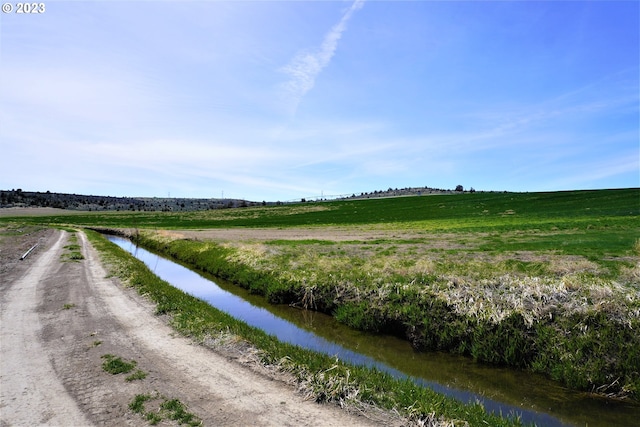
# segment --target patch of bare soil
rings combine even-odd
[[[0,290],[5,284],[4,275],[9,273],[15,267],[20,264],[26,265],[30,265],[35,255],[41,252],[44,246],[40,246],[49,240],[54,232],[52,229],[47,229],[39,227],[27,226],[25,227],[9,226],[0,227]],[[24,260],[20,260],[21,256],[38,243],[38,247]]]
[[[63,215],[69,215],[86,214],[86,211],[79,211],[55,208],[47,207],[13,207],[9,208],[0,208],[0,217],[27,216],[40,216]]]
[[[5,235],[0,240],[2,267],[0,271],[0,300],[2,307],[0,330],[0,426],[21,425],[149,425],[143,417],[128,408],[137,395],[146,394],[179,400],[206,425],[244,426],[249,425],[300,426],[401,425],[403,420],[374,410],[346,410],[334,405],[320,405],[303,397],[285,374],[268,371],[240,346],[214,351],[176,335],[163,319],[155,315],[153,305],[114,278],[107,278],[97,254],[82,233],[77,234],[84,259],[76,262],[64,261],[69,232],[41,230],[33,236]],[[137,364],[135,368],[147,373],[146,378],[127,382],[124,374],[113,375],[102,369],[106,353]],[[41,243],[25,261],[12,261],[35,239]],[[176,425],[177,421],[165,419],[158,425]]]
[[[354,227],[332,227],[284,228],[280,229],[274,228],[240,228],[193,230],[157,231],[171,238],[188,238],[200,240],[211,240],[224,242],[231,241],[257,241],[280,240],[324,240],[336,242],[358,241],[363,243],[386,239],[395,240],[422,240],[428,247],[453,249],[466,247],[456,241],[460,238],[456,235],[443,233],[434,234],[416,230],[396,230],[369,226],[364,228]]]

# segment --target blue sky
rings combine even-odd
[[[0,188],[118,196],[229,197],[272,201],[356,193],[400,187],[454,188],[458,184],[480,190],[539,191],[640,186],[640,2],[634,1],[366,1],[46,1],[44,14],[3,13],[0,20]]]

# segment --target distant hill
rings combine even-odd
[[[447,194],[465,192],[463,186],[458,185],[455,190],[440,189],[428,187],[410,187],[398,189],[399,188],[389,188],[386,190],[379,190],[371,192],[366,192],[356,195],[355,193],[350,196],[344,196],[340,199],[364,199],[384,197],[395,197],[416,195],[415,196],[434,194]],[[472,188],[467,191],[470,192],[474,192],[476,191]]]
[[[72,210],[87,211],[191,211],[253,206],[263,204],[237,199],[207,199],[185,198],[156,198],[99,196],[44,192],[31,192],[18,190],[0,190],[0,208],[21,207],[49,207]]]
[[[255,206],[278,205],[284,202],[257,202],[240,199],[170,198],[142,197],[120,197],[43,192],[31,192],[18,189],[0,190],[0,208],[23,207],[48,207],[71,210],[84,211],[164,211],[168,212],[183,211],[194,211]],[[345,200],[408,196],[416,196],[432,194],[447,194],[464,192],[463,187],[459,185],[455,190],[448,190],[425,187],[392,188],[367,192],[319,197],[313,197],[291,200],[283,203],[293,203],[334,200]],[[472,187],[469,192],[475,191]]]

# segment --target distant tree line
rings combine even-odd
[[[28,192],[21,189],[14,189],[10,190],[0,190],[0,208],[19,207],[47,207],[63,209],[88,211],[190,211],[255,206],[259,203],[236,199],[206,199],[184,198],[141,198],[85,195],[45,192]]]
[[[463,185],[457,185],[454,190],[441,189],[429,187],[388,188],[387,190],[376,190],[372,192],[363,192],[358,195],[354,193],[352,195],[328,196],[320,198],[304,198],[286,202],[254,202],[240,199],[166,198],[123,197],[84,195],[46,192],[30,192],[20,189],[0,190],[0,208],[19,207],[47,207],[72,210],[89,211],[160,211],[168,212],[177,211],[191,211],[236,208],[256,206],[279,205],[299,202],[333,200],[360,199],[386,197],[434,194],[451,194],[465,191]],[[475,192],[472,186],[468,191]]]

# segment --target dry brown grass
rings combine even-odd
[[[381,302],[398,286],[416,286],[418,292],[433,292],[453,307],[457,313],[497,323],[514,313],[521,314],[529,326],[541,318],[598,310],[607,312],[612,318],[628,324],[637,315],[640,302],[640,262],[633,267],[624,267],[616,280],[606,279],[600,265],[581,256],[529,251],[491,253],[469,250],[441,250],[442,247],[460,246],[462,241],[470,248],[482,240],[482,236],[459,234],[431,236],[427,233],[387,230],[367,230],[350,228],[308,229],[267,229],[209,230],[202,232],[163,233],[164,238],[195,237],[217,240],[232,251],[229,260],[260,270],[272,271],[284,279],[302,284],[308,298],[302,303],[312,307],[315,289],[329,284],[342,293],[372,297]],[[514,267],[514,261],[535,264],[540,272],[531,274]],[[417,283],[415,279],[427,275],[434,277],[428,285]],[[313,239],[334,242],[329,244],[316,244],[296,241]],[[408,242],[397,243],[398,236],[414,239]],[[267,241],[285,241],[273,245]]]

